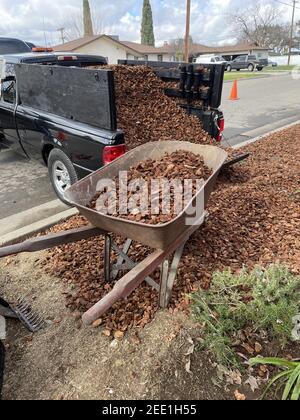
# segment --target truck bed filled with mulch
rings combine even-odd
[[[183,182],[186,180],[192,181],[192,198],[198,193],[198,187],[212,175],[212,170],[206,166],[201,156],[187,151],[178,151],[171,154],[165,154],[162,158],[155,160],[149,159],[140,163],[136,166],[130,168],[127,174],[126,185],[127,193],[125,198],[120,192],[120,188],[122,181],[118,176],[114,179],[116,187],[116,199],[110,204],[112,208],[108,209],[110,216],[119,217],[132,221],[155,225],[163,224],[175,219],[183,209],[182,204],[180,212],[176,212],[176,201],[182,203],[187,202],[188,195],[185,194]],[[146,190],[139,192],[147,202],[147,209],[135,208],[128,208],[128,204],[133,196],[137,193],[137,190],[128,188],[129,184],[137,182],[145,181],[147,185]],[[164,207],[166,197],[164,197],[162,180],[173,181],[177,179],[181,184],[182,190],[175,191],[174,187],[170,189],[169,205]],[[109,203],[103,198],[107,190],[96,193],[90,204],[90,208],[100,212],[104,210],[103,205],[107,208]],[[157,203],[157,210],[155,215],[152,211],[152,205],[154,198]],[[152,186],[153,179],[160,183],[157,189],[153,190]],[[124,207],[129,210],[127,214],[120,214],[119,210]],[[138,206],[142,205],[139,201]]]
[[[284,263],[293,274],[300,274],[300,161],[298,157],[300,148],[300,126],[295,126],[287,130],[274,134],[247,148],[252,154],[249,160],[231,170],[220,178],[216,191],[212,194],[208,209],[209,217],[205,225],[196,232],[186,246],[171,300],[170,312],[188,308],[189,302],[187,295],[200,287],[209,289],[212,275],[215,271],[230,267],[233,272],[239,272],[244,265],[251,269],[257,264],[264,266],[277,262]],[[98,238],[67,245],[48,252],[44,265],[45,270],[63,281],[72,285],[73,291],[66,295],[67,306],[76,313],[85,311],[111,290],[114,285],[105,282],[103,270],[103,240]],[[144,283],[127,299],[119,302],[102,317],[100,323],[104,328],[104,333],[108,335],[118,331],[123,333],[133,326],[143,327],[152,320],[158,308],[157,292]],[[88,223],[81,217],[76,217],[52,229],[58,231],[77,227]],[[150,252],[147,248],[136,243],[129,256],[136,261],[142,260]],[[115,238],[120,245],[124,242],[124,238]],[[153,277],[159,280],[159,273],[155,273]]]
[[[185,141],[202,144],[209,144],[213,142],[210,136],[203,130],[201,122],[197,117],[187,115],[178,105],[179,102],[167,96],[164,92],[166,85],[154,72],[151,68],[144,66],[131,66],[116,65],[114,66],[109,66],[114,72],[116,96],[118,127],[125,132],[126,145],[129,150],[146,143],[156,141],[168,141],[172,140]]]

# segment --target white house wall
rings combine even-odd
[[[104,39],[99,39],[75,50],[75,52],[93,55],[97,55],[102,56],[108,59],[109,64],[117,64],[119,59],[126,59],[127,56],[125,48],[123,49],[122,47],[115,44],[114,43]]]

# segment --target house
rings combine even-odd
[[[259,59],[268,59],[269,55],[269,51],[267,48],[258,46],[257,44],[244,43],[240,43],[240,44],[224,46],[222,47],[209,47],[201,45],[195,44],[191,48],[191,52],[194,58],[204,54],[212,54],[221,55],[227,60],[232,60],[241,55],[255,55]]]
[[[70,52],[105,56],[110,64],[117,64],[119,60],[135,60],[158,61],[171,62],[183,60],[183,52],[181,47],[165,42],[163,46],[159,47],[150,46],[128,41],[120,41],[118,36],[98,35],[81,38],[62,44],[53,47],[54,51],[59,52]],[[237,44],[232,46],[216,47],[211,47],[200,44],[192,44],[190,50],[191,60],[201,55],[214,54],[223,55],[225,59],[230,60],[235,58],[240,55],[256,55],[258,59],[268,59],[268,49],[259,46],[255,44]]]
[[[105,35],[98,35],[94,36],[84,37],[62,44],[53,47],[54,51],[59,52],[70,52],[95,55],[100,55],[107,58],[109,64],[117,64],[119,60],[127,60],[166,61],[170,61],[170,55],[167,47],[159,47],[159,48],[126,41],[120,41],[118,37]]]
[[[255,44],[249,44],[243,43],[239,44],[220,47],[214,46],[212,47],[201,44],[192,44],[190,47],[190,61],[195,58],[201,55],[221,55],[227,60],[231,60],[241,55],[256,55],[258,59],[268,59],[269,49],[261,47]],[[176,47],[176,45],[165,44],[164,49],[168,54],[169,56],[167,61],[177,61],[183,59],[183,47]]]

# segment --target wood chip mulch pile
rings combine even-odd
[[[237,166],[227,174],[220,177],[216,191],[212,194],[209,209],[210,216],[205,226],[198,230],[187,244],[175,286],[170,307],[171,312],[188,308],[188,302],[186,294],[200,287],[209,288],[212,272],[230,267],[234,272],[238,271],[245,265],[251,268],[258,263],[264,266],[278,261],[287,265],[292,273],[300,274],[300,126],[295,126],[287,130],[271,135],[266,139],[247,148],[253,155],[246,163]],[[89,308],[112,289],[113,284],[105,284],[103,272],[103,242],[100,238],[69,245],[49,251],[44,263],[46,271],[68,283],[73,287],[73,291],[66,295],[67,305],[78,317],[78,311],[82,312]],[[127,300],[119,302],[105,314],[100,322],[105,328],[105,332],[125,331],[134,326],[144,327],[153,317],[158,308],[157,292],[147,285],[143,283]],[[86,223],[82,217],[76,217],[65,223],[55,227],[54,232],[76,227]],[[136,244],[129,255],[138,262],[150,252],[145,247]],[[121,238],[117,238],[119,244],[123,243]],[[159,279],[159,274],[155,273],[154,278]]]
[[[111,204],[106,197],[108,192],[106,188],[96,194],[90,203],[89,207],[99,212],[104,211],[103,205],[108,211],[111,216],[118,217],[132,221],[155,225],[164,224],[174,219],[182,211],[184,202],[188,202],[189,195],[183,195],[189,191],[184,191],[184,180],[189,180],[193,181],[193,186],[192,197],[196,195],[201,181],[207,180],[212,174],[212,170],[206,166],[202,157],[193,153],[184,151],[177,151],[171,154],[165,154],[162,158],[155,160],[149,159],[140,163],[135,167],[131,167],[128,172],[126,180],[120,180],[118,175],[115,179],[116,195]],[[170,201],[167,207],[166,202],[167,197],[164,195],[162,183],[158,188],[153,189],[153,180],[160,181],[164,179],[169,181],[178,180],[182,187],[182,191],[178,190],[177,193],[172,187],[170,190]],[[147,184],[146,189],[139,192],[136,187],[130,189],[130,184],[143,179]],[[143,194],[143,199],[147,199],[147,208],[141,210],[142,203],[140,198],[137,204],[135,199],[131,205],[130,200],[137,194]],[[125,187],[127,187],[127,194],[120,194],[120,187],[123,181],[125,181]],[[158,212],[152,213],[152,203],[155,198],[155,200]],[[129,209],[128,214],[121,214],[120,209]],[[176,207],[176,201],[181,205],[179,211]]]
[[[108,67],[114,71],[116,95],[118,127],[125,132],[126,145],[129,150],[149,142],[176,140],[202,144],[211,144],[213,141],[209,135],[203,130],[200,120],[194,116],[188,116],[178,105],[176,101],[165,95],[164,91],[166,84],[158,77],[155,74],[151,68],[144,66],[125,66],[117,65]]]

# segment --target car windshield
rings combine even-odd
[[[215,61],[218,62],[225,61],[224,57],[220,56],[216,56],[218,57],[215,57]]]

